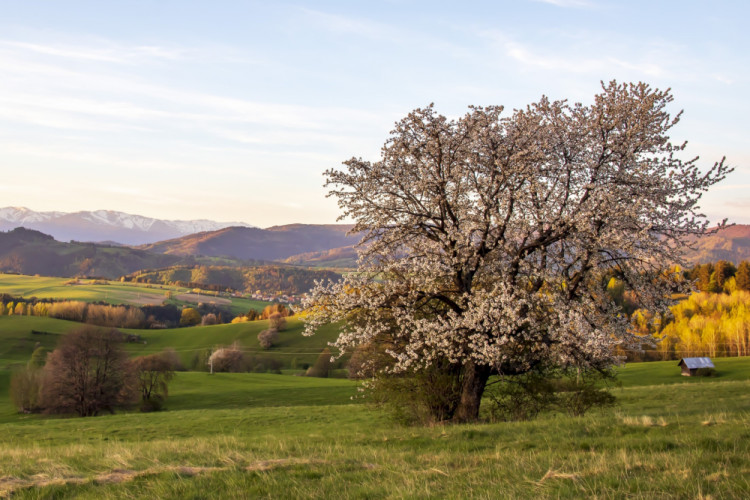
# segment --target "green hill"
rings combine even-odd
[[[37,274],[49,276],[95,276],[113,279],[140,269],[167,267],[180,261],[180,257],[149,252],[127,247],[72,242],[66,243],[56,241],[52,237],[39,232],[22,228],[17,228],[7,232],[0,232],[0,271],[13,272],[32,275]]]
[[[296,295],[308,292],[314,285],[314,281],[329,280],[336,281],[341,279],[341,274],[330,271],[317,269],[309,269],[288,265],[270,265],[246,267],[231,266],[213,266],[198,265],[194,266],[175,266],[165,269],[148,270],[135,272],[123,278],[128,281],[169,284],[176,284],[182,286],[202,286],[222,290],[228,288],[245,292],[278,293],[289,295]]]
[[[283,368],[301,367],[315,362],[320,352],[337,336],[336,328],[332,326],[321,328],[316,335],[309,337],[302,336],[303,323],[297,318],[287,318],[287,330],[281,331],[278,344],[270,349],[262,350],[256,337],[260,331],[268,328],[268,320],[242,323],[158,330],[121,330],[141,337],[139,342],[126,344],[127,350],[133,357],[161,352],[164,348],[171,348],[175,350],[184,364],[190,367],[195,356],[203,351],[238,342],[245,354],[272,358],[279,361]],[[27,362],[36,345],[40,345],[50,350],[56,346],[59,336],[82,325],[78,323],[44,317],[14,316],[0,316],[0,368]]]

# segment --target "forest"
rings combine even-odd
[[[316,280],[338,280],[342,276],[338,273],[319,269],[314,270],[291,266],[268,265],[264,266],[246,267],[214,266],[197,265],[195,266],[174,266],[163,269],[140,271],[123,277],[121,280],[142,283],[160,283],[193,288],[198,287],[214,291],[230,289],[239,291],[254,292],[259,290],[263,293],[271,294],[276,292],[289,295],[297,295],[307,292],[313,287]]]
[[[665,360],[699,356],[719,357],[732,356],[748,356],[750,343],[750,263],[743,261],[736,266],[727,260],[713,263],[699,264],[688,270],[676,269],[683,279],[693,281],[698,291],[688,296],[674,295],[675,303],[664,315],[637,308],[637,298],[627,291],[625,284],[613,277],[608,281],[607,290],[613,300],[629,315],[633,329],[644,338],[643,350],[622,352],[630,361],[641,360]]]

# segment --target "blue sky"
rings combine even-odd
[[[602,80],[645,81],[659,88],[672,87],[675,101],[672,112],[686,111],[672,138],[689,141],[687,156],[699,156],[706,167],[725,155],[738,170],[702,200],[703,210],[712,218],[750,224],[750,103],[750,38],[746,25],[750,10],[744,1],[649,2],[602,0],[528,0],[484,2],[392,1],[346,2],[32,1],[0,1],[0,206],[26,206],[35,210],[81,210],[110,209],[169,219],[241,220],[261,226],[296,222],[333,223],[339,212],[334,200],[325,198],[322,172],[353,156],[376,160],[394,122],[413,109],[434,102],[438,111],[453,117],[464,113],[468,105],[502,104],[511,110],[540,99],[541,95],[588,103]]]

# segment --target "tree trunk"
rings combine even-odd
[[[479,419],[479,410],[482,396],[491,372],[491,368],[486,365],[476,365],[473,361],[469,361],[464,365],[464,369],[460,401],[453,418],[454,422],[460,423],[473,422]]]

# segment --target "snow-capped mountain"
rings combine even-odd
[[[0,230],[6,231],[18,227],[37,230],[50,235],[60,241],[91,241],[96,242],[107,241],[130,245],[144,244],[206,231],[213,231],[234,226],[255,227],[242,222],[218,222],[204,219],[196,220],[164,220],[107,210],[85,211],[72,213],[58,212],[36,212],[23,207],[0,207]]]

